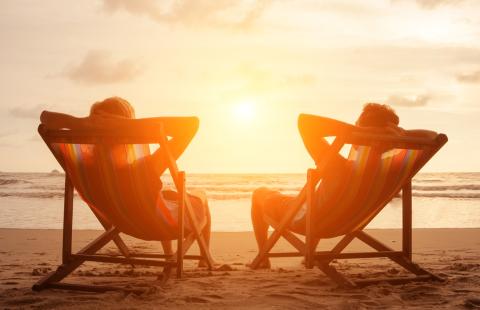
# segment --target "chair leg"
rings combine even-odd
[[[187,196],[185,207],[187,216],[187,217],[192,225],[192,232],[198,244],[200,251],[201,255],[207,264],[208,269],[213,269],[213,260],[204,237],[200,229],[197,221],[194,214],[193,209]]]
[[[317,266],[321,271],[335,282],[341,287],[348,288],[352,288],[357,287],[355,283],[351,281],[342,274],[338,272],[335,268],[328,263],[320,262],[321,261],[317,261],[315,262]]]
[[[343,237],[331,251],[332,254],[338,254],[342,252],[353,240],[355,237],[355,235],[353,234],[348,234]],[[326,263],[330,263],[333,259],[323,261]]]
[[[320,260],[317,258],[315,262],[317,267],[324,273],[341,287],[350,288],[356,287],[356,284],[337,271],[334,267],[329,264],[333,259]],[[344,236],[330,252],[333,254],[338,254],[342,252],[351,242],[355,238],[355,234],[349,234]]]
[[[59,266],[56,271],[53,272],[40,279],[37,283],[33,285],[32,290],[38,291],[48,287],[49,284],[59,282],[71,273],[82,264],[85,260],[76,258],[70,261]],[[93,254],[95,253],[113,239],[113,238],[118,232],[115,227],[105,232],[100,236],[85,247],[79,251],[79,254]]]
[[[443,279],[429,272],[413,262],[409,257],[404,255],[405,256],[397,256],[389,257],[392,261],[396,262],[396,263],[412,273],[418,276],[426,276],[430,277],[430,279],[438,281],[443,281]],[[356,232],[356,237],[373,248],[378,251],[392,251],[392,249],[369,235],[363,231]]]
[[[309,169],[307,173],[306,198],[307,207],[306,214],[306,219],[305,242],[305,258],[304,256],[305,264],[306,269],[312,269],[314,265],[314,254],[316,247],[315,241],[313,239],[313,227],[314,211],[313,207],[314,203],[315,188],[316,184],[314,181],[314,169]]]
[[[361,287],[382,282],[387,282],[393,284],[401,284],[416,281],[429,281],[427,280],[444,281],[441,278],[431,273],[414,263],[405,255],[385,256],[415,275],[416,276],[404,277],[389,277],[370,279],[350,280],[336,270],[330,263],[334,259],[336,255],[340,254],[345,247],[356,237],[374,249],[381,252],[394,252],[394,250],[362,231],[347,235],[330,251],[334,257],[331,256],[327,259],[320,259],[320,256],[316,260],[316,264],[319,268],[323,272],[340,286],[348,288],[349,287]],[[367,254],[368,252],[364,253],[358,253],[358,258],[366,257],[361,254]]]
[[[185,208],[186,193],[185,184],[185,174],[183,171],[179,173],[178,177],[179,181],[178,210],[178,222],[177,251],[176,256],[177,267],[176,274],[177,278],[181,278],[183,271],[183,260],[185,252],[184,251],[184,238]]]
[[[127,246],[121,238],[120,235],[118,235],[113,238],[113,241],[121,253],[124,257],[129,258],[130,256],[130,252]]]
[[[406,257],[410,260],[412,259],[412,189],[411,180],[406,182],[402,190],[402,249]]]

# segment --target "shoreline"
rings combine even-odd
[[[477,231],[478,229],[480,239],[480,226],[478,227],[416,227],[412,228],[413,232],[427,231],[434,230],[441,231],[448,230],[452,231],[459,230],[466,230]],[[29,231],[62,231],[62,228],[27,228],[5,227],[0,227],[0,233],[3,229],[7,231],[10,230],[14,231],[16,230],[20,231],[24,230]],[[219,234],[230,234],[228,233],[237,234],[253,234],[253,230],[226,231],[220,230],[212,230],[212,235]],[[387,231],[398,232],[402,230],[401,228],[367,228],[364,230],[368,232],[383,231]],[[105,230],[99,229],[87,228],[83,228],[75,229],[74,227],[73,232],[102,232]],[[269,232],[272,232],[271,227]]]

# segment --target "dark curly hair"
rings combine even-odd
[[[384,104],[372,103],[368,103],[364,105],[363,110],[358,119],[356,125],[364,127],[384,127],[391,124],[399,126],[399,118],[396,114],[394,110],[389,106]]]

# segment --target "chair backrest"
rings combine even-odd
[[[131,143],[134,139],[124,139],[112,138],[112,133],[91,133],[75,130],[46,130],[41,124],[38,131],[62,167],[79,195],[87,204],[99,219],[105,223],[116,226],[120,231],[138,238],[149,240],[163,240],[174,239],[176,232],[176,223],[161,196],[161,183],[148,159],[150,152],[148,143],[155,142],[144,139],[139,139],[140,143]]]
[[[330,187],[327,195],[323,192],[324,188],[320,182],[315,198],[315,227],[314,234],[319,237],[335,237],[363,229],[399,192],[406,183],[411,181],[413,177],[447,141],[446,135],[440,134],[435,141],[429,141],[418,139],[401,138],[396,141],[376,141],[374,136],[367,139],[352,139],[352,144],[348,158],[346,171],[342,176],[340,181],[336,182]],[[385,140],[389,140],[388,136]]]

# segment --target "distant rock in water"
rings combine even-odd
[[[60,170],[54,169],[49,173],[52,175],[61,175],[63,174],[59,171]]]

